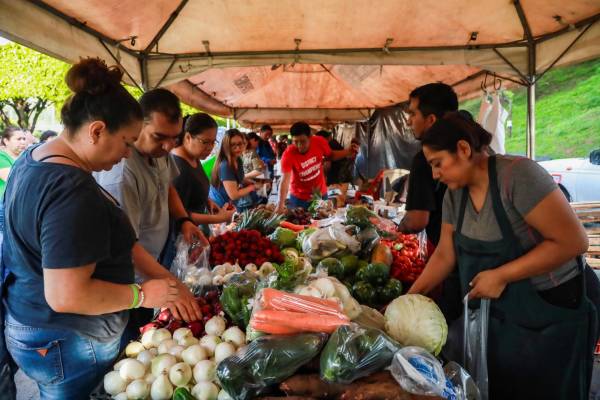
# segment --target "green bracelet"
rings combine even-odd
[[[133,299],[132,303],[129,308],[130,309],[132,309],[138,305],[139,297],[139,290],[138,286],[134,284],[131,284],[129,285],[132,290],[133,294]]]

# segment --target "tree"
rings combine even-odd
[[[0,47],[0,118],[4,125],[15,125],[33,132],[40,114],[51,105],[61,105],[69,95],[68,87],[64,81],[64,77],[70,65],[15,43],[10,43]],[[16,120],[12,120],[8,110],[12,110],[16,116]]]

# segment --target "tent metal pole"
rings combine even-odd
[[[531,30],[523,8],[521,4],[520,0],[513,0],[513,3],[520,21],[523,28],[525,38],[527,41],[528,56],[527,97],[527,121],[526,144],[526,154],[528,158],[535,159],[535,86],[536,64],[536,43]]]
[[[151,41],[143,51],[144,54],[148,54],[151,51],[153,47],[157,45],[159,41],[162,37],[167,31],[173,23],[178,16],[181,11],[185,6],[188,2],[188,0],[182,0],[176,8],[171,14],[168,19],[165,23],[153,38]]]
[[[597,21],[597,20],[591,23],[582,30],[577,36],[561,53],[542,73],[537,76],[536,80],[540,79],[562,59],[576,43]]]
[[[100,39],[98,39],[101,44],[121,69],[129,78],[134,84],[137,88],[143,91],[142,87],[140,87],[136,80],[135,80],[127,70],[121,63],[119,59],[114,55],[103,40],[99,38]]]
[[[39,0],[28,0],[28,2],[61,19],[80,30],[95,37],[100,40],[113,46],[118,47],[122,51],[136,58],[140,58],[138,52],[125,46],[119,41],[109,37],[91,28],[85,23],[81,22],[75,18],[69,16]]]

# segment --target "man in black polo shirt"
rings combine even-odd
[[[400,225],[400,230],[406,233],[416,233],[425,229],[428,237],[433,245],[437,245],[440,236],[442,204],[447,185],[433,179],[431,168],[421,150],[415,155],[410,169],[409,182],[406,204],[406,214]],[[425,131],[447,112],[458,110],[458,101],[455,91],[449,86],[442,83],[432,83],[414,89],[410,94],[410,99],[408,111],[408,123],[411,127],[417,140],[419,140]]]
[[[443,198],[446,191],[446,185],[433,178],[431,167],[421,150],[415,156],[411,165],[406,202],[406,214],[399,227],[403,233],[416,233],[425,229],[428,238],[433,246],[437,246],[440,236]],[[408,123],[411,127],[417,140],[419,140],[425,131],[447,112],[458,110],[458,101],[457,96],[452,87],[442,83],[431,83],[412,90],[409,97]],[[446,317],[450,321],[460,316],[461,310],[460,288],[457,277],[451,274],[442,285],[442,293],[437,297],[436,301]]]

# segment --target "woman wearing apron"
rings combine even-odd
[[[586,274],[580,257],[587,249],[588,243],[585,231],[550,175],[533,161],[522,157],[490,156],[487,151],[492,135],[472,121],[467,121],[456,113],[451,113],[435,123],[422,137],[423,150],[435,177],[449,186],[444,199],[442,232],[439,245],[421,276],[411,288],[410,293],[427,293],[444,279],[457,264],[463,295],[469,294],[470,307],[478,308],[480,298],[492,298],[489,322],[488,346],[489,399],[584,399],[588,396],[594,347],[597,337],[598,319],[596,305],[589,300],[590,289],[597,291],[599,283],[593,274]]]

